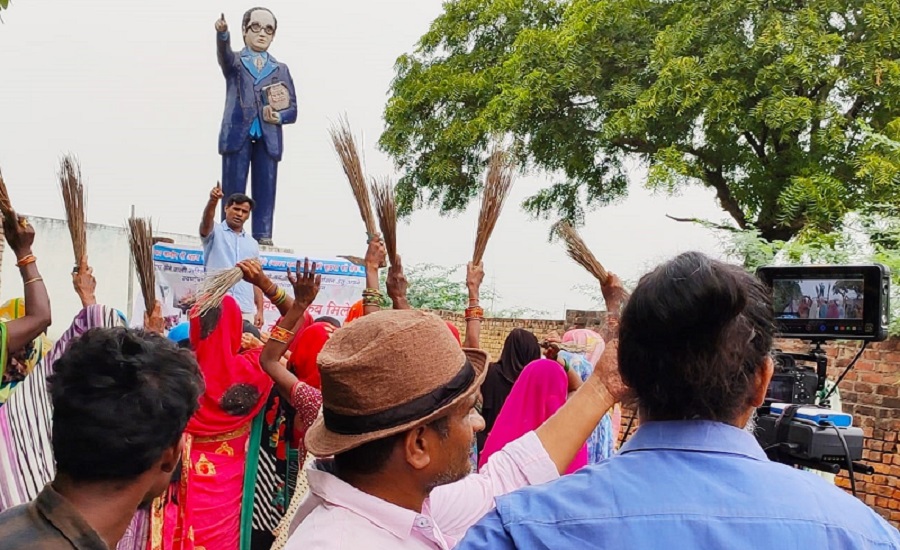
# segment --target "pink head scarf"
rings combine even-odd
[[[566,344],[574,344],[579,347],[592,366],[596,365],[605,348],[605,342],[601,335],[592,330],[586,329],[575,329],[566,332],[562,338],[562,342]]]
[[[483,467],[492,454],[499,451],[506,445],[540,426],[566,402],[568,388],[568,380],[563,368],[554,360],[540,359],[530,363],[526,366],[513,386],[487,439],[479,461],[479,468]],[[583,445],[565,473],[571,473],[588,464],[587,448]]]

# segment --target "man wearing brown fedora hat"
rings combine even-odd
[[[318,356],[322,385],[323,411],[306,435],[307,449],[319,459],[308,472],[310,494],[295,518],[288,549],[452,549],[470,527],[494,507],[494,498],[519,488],[556,479],[565,470],[604,414],[625,391],[617,371],[616,342],[612,340],[589,381],[547,422],[492,456],[480,473],[470,475],[469,454],[475,434],[485,426],[475,406],[489,356],[482,350],[461,348],[440,317],[420,311],[395,309],[364,317],[335,333]],[[618,311],[624,292],[618,278],[603,289],[611,311]]]

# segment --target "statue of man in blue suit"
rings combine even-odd
[[[256,204],[252,216],[252,236],[262,245],[272,245],[272,230],[278,165],[283,153],[282,125],[294,123],[297,118],[297,104],[293,82],[287,65],[280,63],[267,52],[277,30],[277,20],[269,9],[256,7],[249,10],[243,15],[242,30],[245,47],[238,53],[231,50],[228,27],[223,14],[216,24],[218,61],[226,81],[226,101],[219,139],[219,152],[222,157],[222,190],[225,197],[246,192],[248,171],[251,175],[251,194]]]

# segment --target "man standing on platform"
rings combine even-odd
[[[272,12],[264,8],[252,8],[243,15],[242,32],[245,46],[238,54],[231,50],[228,27],[223,14],[216,23],[218,61],[226,81],[226,101],[219,139],[219,152],[222,156],[222,181],[225,197],[237,193],[245,193],[248,173],[252,164],[251,192],[257,206],[253,216],[252,229],[253,237],[263,245],[272,246],[273,215],[276,192],[277,168],[283,154],[282,125],[295,123],[297,116],[297,105],[293,82],[288,67],[277,61],[267,52],[277,29],[277,21]]]
[[[224,206],[225,220],[220,223],[215,223],[214,217],[219,202],[223,197],[222,187],[218,183],[210,193],[209,199],[204,211],[199,230],[204,252],[204,265],[208,273],[233,268],[239,261],[259,258],[259,245],[255,239],[246,234],[243,227],[255,205],[254,200],[244,194],[238,193],[230,195]],[[240,281],[229,291],[240,307],[244,319],[251,322],[258,328],[263,327],[263,292],[246,281]]]

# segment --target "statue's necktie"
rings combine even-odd
[[[254,60],[254,63],[258,71],[261,72],[263,69],[266,63],[263,57],[260,55],[261,56],[256,56]]]

